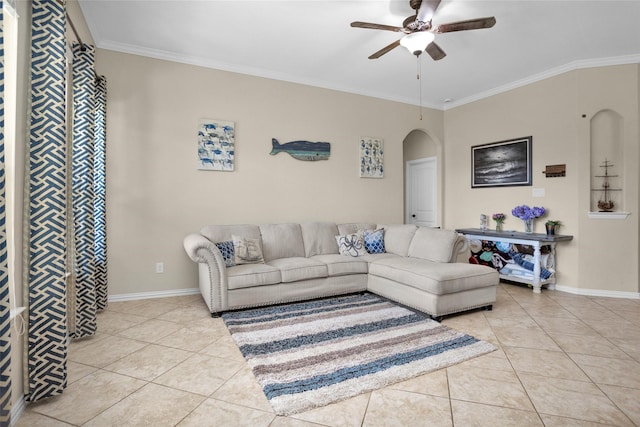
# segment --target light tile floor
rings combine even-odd
[[[537,295],[525,286],[500,284],[493,312],[477,311],[446,318],[444,324],[495,344],[499,350],[466,362],[331,405],[288,417],[276,417],[220,319],[212,319],[199,295],[112,303],[98,317],[99,333],[95,337],[71,343],[69,354],[69,386],[62,396],[29,405],[17,423],[18,427],[59,426],[270,426],[275,427],[334,426],[640,426],[640,300],[586,297],[546,290]]]

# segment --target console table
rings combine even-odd
[[[517,276],[499,274],[502,279],[533,285],[533,293],[540,293],[542,285],[555,285],[555,274],[545,280],[540,279],[540,257],[541,253],[540,248],[543,246],[549,246],[550,250],[550,255],[554,261],[556,242],[570,241],[574,237],[570,235],[550,235],[538,233],[529,233],[510,231],[483,230],[479,228],[469,228],[465,229],[456,229],[456,232],[464,235],[469,240],[484,240],[488,241],[521,244],[532,246],[534,250],[534,261],[533,280]]]

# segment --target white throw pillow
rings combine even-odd
[[[367,254],[366,250],[364,246],[364,241],[361,233],[354,233],[345,235],[335,236],[339,249],[339,254],[347,256],[358,257]]]
[[[257,263],[263,263],[264,261],[259,239],[246,238],[234,235],[232,237],[234,249],[235,265]]]

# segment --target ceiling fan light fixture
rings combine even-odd
[[[430,32],[426,31],[421,31],[405,35],[401,40],[400,43],[403,46],[413,54],[419,56],[434,39],[434,34]]]

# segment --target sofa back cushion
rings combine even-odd
[[[305,257],[305,251],[300,224],[293,223],[287,224],[267,224],[259,225],[260,232],[262,237],[263,253],[265,263],[275,259],[294,257]]]
[[[378,225],[377,228],[384,228],[384,244],[386,252],[396,254],[402,256],[407,256],[411,242],[417,229],[416,225],[410,224],[396,224],[394,225]]]
[[[339,234],[337,225],[334,223],[316,222],[300,223],[306,258],[317,255],[336,254],[338,253],[338,246],[335,237]]]
[[[338,235],[344,235],[353,234],[358,232],[362,232],[365,230],[376,230],[376,223],[346,223],[344,224],[338,224]]]
[[[425,227],[419,227],[417,230],[409,248],[408,256],[438,262],[451,262],[456,255],[454,252],[458,238],[458,234],[452,230],[448,230]]]
[[[212,242],[215,243],[232,241],[232,236],[234,235],[246,238],[259,239],[261,238],[260,230],[257,225],[210,225],[202,228],[200,232],[201,234]]]

